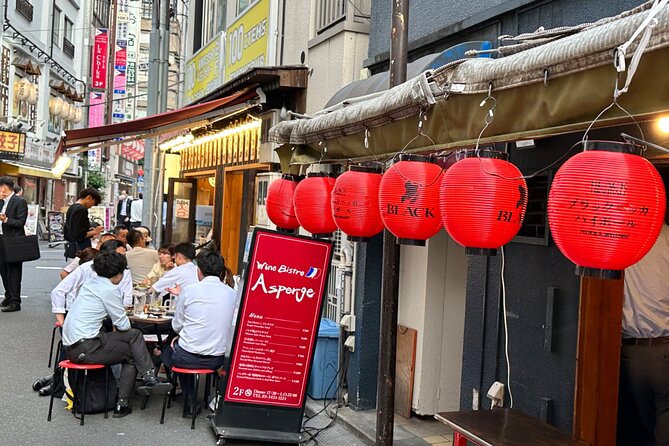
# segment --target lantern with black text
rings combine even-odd
[[[666,204],[665,190],[660,176],[652,164],[641,156],[641,148],[632,144],[604,141],[590,141],[585,143],[585,151],[573,156],[560,168],[555,176],[549,195],[548,208],[549,225],[557,246],[566,257],[577,265],[577,275],[600,278],[620,278],[623,270],[637,262],[647,253],[656,241],[663,222]]]
[[[349,240],[363,242],[382,231],[383,225],[379,210],[379,191],[381,179],[380,169],[354,165],[346,172],[341,175],[336,179],[332,195],[332,212],[335,222],[339,229],[349,236]]]
[[[266,211],[269,218],[277,227],[280,230],[291,231],[299,228],[299,223],[295,215],[293,200],[294,193],[300,178],[295,175],[284,174],[281,178],[274,181],[268,187],[266,202]]]
[[[495,255],[498,248],[511,241],[520,229],[524,218],[527,204],[527,185],[517,167],[506,160],[508,154],[489,150],[464,152],[465,158],[452,165],[445,173],[441,182],[440,201],[442,222],[446,230],[453,239],[464,247],[467,254]]]
[[[400,244],[424,246],[425,240],[435,235],[441,229],[441,222],[439,216],[439,182],[442,170],[430,157],[418,155],[401,154],[397,162],[390,167],[382,176],[379,195],[379,206],[382,220],[386,228],[397,237]]]
[[[315,237],[330,237],[337,228],[332,214],[331,205],[331,195],[336,180],[330,174],[324,173],[310,173],[305,180],[301,181],[295,191],[294,199],[295,213],[301,227],[312,234]]]

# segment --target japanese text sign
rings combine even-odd
[[[321,308],[331,259],[332,247],[330,242],[256,229],[253,243],[232,355],[225,401],[231,402],[301,408],[303,404],[313,352],[320,320]]]
[[[106,89],[108,53],[108,34],[106,29],[97,29],[94,42],[92,62],[92,89]]]

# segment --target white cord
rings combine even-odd
[[[511,371],[509,355],[509,343],[508,322],[507,318],[506,295],[504,274],[505,264],[504,246],[500,248],[501,254],[501,284],[502,294],[503,314],[505,334],[505,353],[507,368],[507,387],[509,392],[510,402],[510,408],[513,408],[513,397],[511,387]]]

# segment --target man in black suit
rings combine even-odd
[[[27,219],[28,209],[26,200],[18,196],[14,192],[14,183],[12,179],[8,177],[0,177],[0,195],[3,199],[0,202],[0,237],[25,236],[25,232],[24,227]],[[22,263],[7,263],[0,257],[0,274],[5,290],[5,297],[1,304],[1,312],[9,312],[20,311],[21,307],[21,297]]]
[[[120,198],[117,204],[117,225],[122,225],[129,229],[130,229],[130,217],[132,202],[132,198],[127,195],[127,191],[123,190],[121,193]]]

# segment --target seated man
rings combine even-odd
[[[143,380],[143,385],[138,389],[145,393],[163,394],[172,389],[171,383],[162,383],[157,378],[141,332],[131,328],[123,304],[123,298],[117,285],[121,282],[127,263],[124,256],[115,252],[102,252],[93,261],[93,269],[96,274],[91,277],[82,285],[77,298],[73,303],[63,325],[62,341],[68,359],[75,363],[112,365],[120,363],[122,368],[119,383],[119,397],[114,412],[115,419],[131,413],[130,398],[134,390],[137,373]],[[109,333],[101,331],[103,320],[109,316],[116,330]]]
[[[159,260],[158,251],[146,247],[146,238],[139,230],[131,229],[128,234],[128,242],[132,249],[126,255],[128,266],[131,272],[133,284],[139,284],[143,282],[153,267]]]
[[[173,340],[171,347],[166,348],[162,355],[163,362],[168,366],[174,365],[179,367],[217,369],[223,365],[235,307],[236,295],[233,289],[221,282],[220,277],[225,270],[224,260],[217,252],[203,249],[197,257],[198,283],[186,286],[182,291],[178,300],[172,326],[178,337]],[[191,375],[181,376],[181,386],[186,403],[192,404],[193,379]],[[187,408],[191,412],[199,409],[198,405]]]
[[[176,267],[166,272],[165,275],[155,282],[150,291],[156,291],[160,293],[169,292],[173,294],[180,294],[177,292],[171,291],[174,287],[183,289],[187,285],[193,284],[198,282],[198,277],[197,268],[193,262],[195,255],[195,249],[193,245],[186,242],[177,244],[174,248],[174,261]]]

